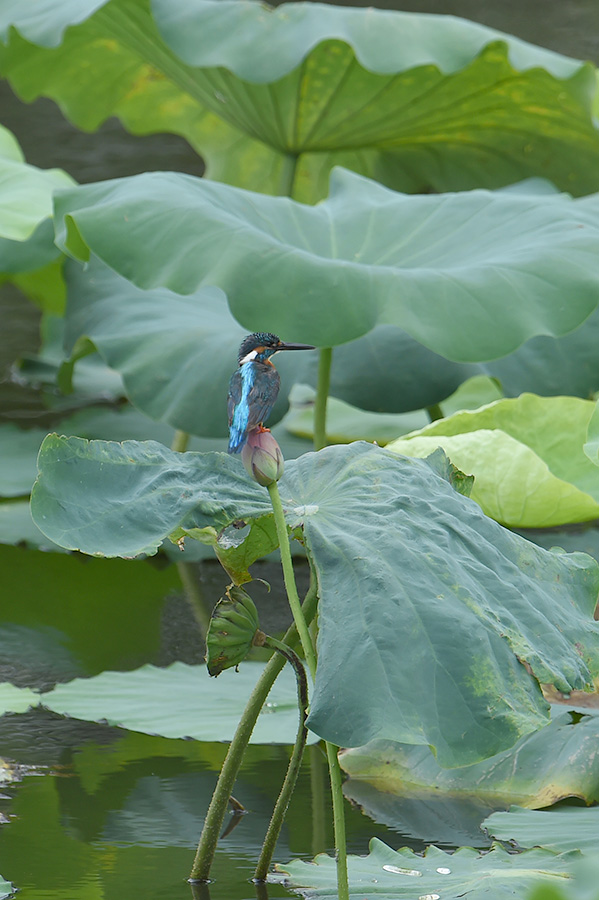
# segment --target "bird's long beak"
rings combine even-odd
[[[298,343],[291,343],[281,342],[277,348],[277,352],[285,350],[309,350],[316,349],[313,345],[309,345]]]

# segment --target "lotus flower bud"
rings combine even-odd
[[[253,643],[259,625],[257,610],[251,598],[242,588],[231,585],[226,591],[226,595],[218,601],[213,611],[206,637],[207,654],[205,658],[210,676],[216,676],[226,669],[237,665],[245,658]]]
[[[242,451],[242,460],[249,475],[261,485],[267,487],[274,482],[278,481],[284,472],[284,459],[280,448],[276,440],[268,430],[255,429],[248,434],[247,439]]]

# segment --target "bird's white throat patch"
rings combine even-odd
[[[250,351],[247,355],[240,360],[240,365],[242,365],[255,359],[258,355],[257,350],[253,349],[255,350]]]

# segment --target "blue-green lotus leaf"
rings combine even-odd
[[[470,362],[506,355],[535,334],[562,334],[578,326],[596,307],[599,294],[596,248],[599,240],[599,201],[596,197],[577,200],[562,194],[531,198],[527,193],[477,191],[417,197],[397,193],[340,168],[333,173],[329,198],[315,207],[178,174],[154,173],[84,186],[56,195],[57,244],[72,255],[86,261],[91,253],[141,288],[166,287],[182,295],[216,285],[226,293],[233,317],[249,330],[271,330],[287,339],[325,346],[341,344],[369,333],[378,323],[401,326],[419,342],[445,357]]]
[[[460,494],[426,460],[402,459],[379,447],[360,443],[333,447],[289,461],[279,487],[289,527],[302,527],[304,543],[314,562],[320,593],[318,673],[311,702],[310,728],[340,746],[358,746],[376,738],[433,746],[442,766],[464,765],[499,752],[547,722],[548,708],[537,682],[552,683],[565,692],[590,685],[599,668],[599,626],[592,620],[599,586],[599,566],[586,555],[543,550],[485,518],[478,505]],[[267,491],[248,478],[240,461],[225,454],[173,453],[157,443],[115,443],[48,436],[40,452],[40,474],[31,499],[36,524],[56,542],[91,554],[131,556],[155,550],[163,538],[179,529],[202,529],[202,537],[213,540],[232,521],[260,519],[271,512]]]
[[[460,190],[477,186],[498,187],[532,175],[549,178],[561,188],[580,195],[599,189],[599,136],[593,116],[594,68],[481,25],[452,17],[306,3],[286,3],[273,10],[260,3],[235,0],[84,0],[30,5],[11,0],[0,8],[0,71],[28,102],[40,94],[52,97],[79,127],[92,131],[110,116],[118,116],[133,133],[168,131],[181,134],[207,159],[210,177],[271,193],[284,193],[312,203],[326,194],[329,171],[340,164],[406,192]]]

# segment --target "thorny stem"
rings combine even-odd
[[[319,450],[326,446],[327,441],[326,432],[326,421],[327,405],[330,382],[330,375],[332,360],[332,348],[322,348],[319,355],[318,378],[314,409],[314,422],[313,426],[314,434],[313,441],[315,450]]]
[[[244,753],[259,714],[271,688],[285,664],[285,659],[276,653],[267,663],[246,705],[225,759],[207,814],[189,879],[190,882],[207,882],[228,803]],[[311,621],[315,614],[317,603],[317,582],[313,577],[302,608],[302,613],[307,621]],[[295,625],[291,625],[283,638],[283,642],[293,648],[299,643]]]
[[[307,716],[308,694],[307,678],[304,666],[295,652],[280,642],[269,636],[265,636],[264,645],[275,649],[285,657],[295,670],[297,682],[298,703],[300,713],[298,731],[286,775],[270,821],[254,876],[255,881],[265,881],[280,832],[297,779],[299,773],[307,738],[307,729],[305,723]]]

